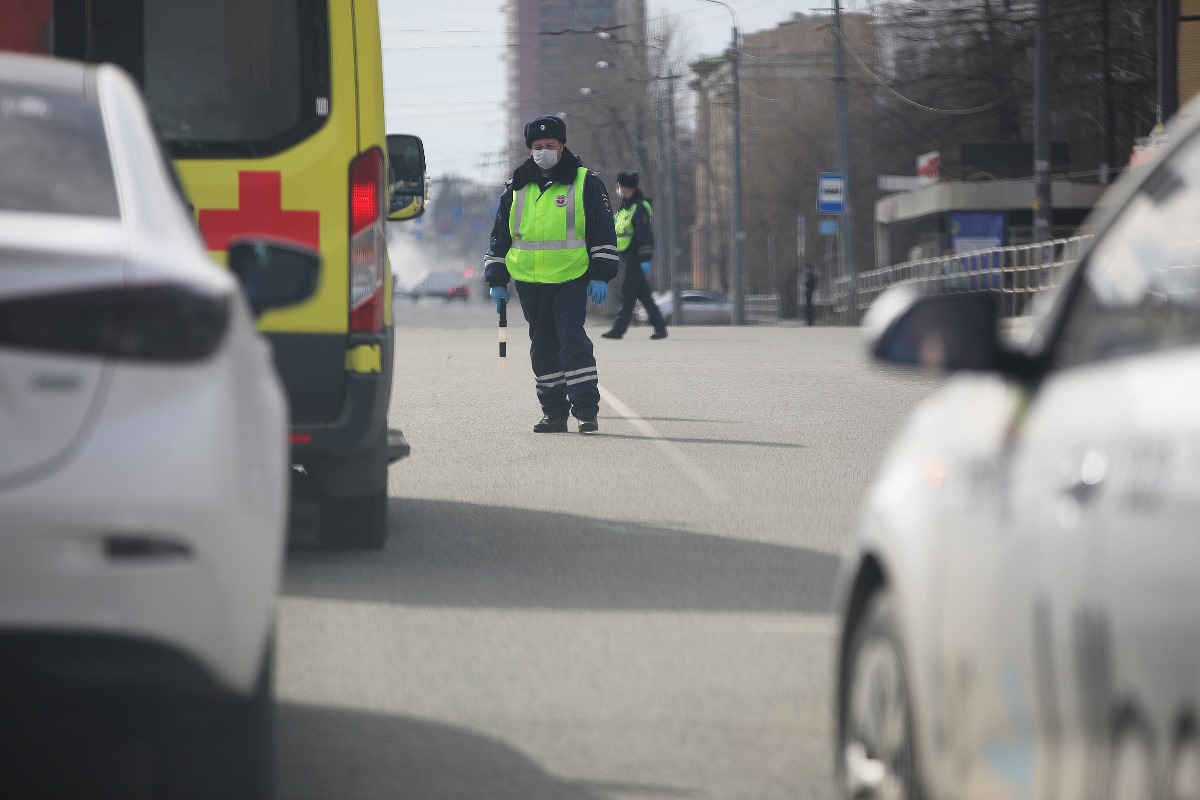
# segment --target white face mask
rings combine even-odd
[[[533,159],[538,167],[543,170],[548,170],[554,167],[558,162],[558,154],[557,150],[551,149],[545,149],[541,150],[535,150],[531,151]]]

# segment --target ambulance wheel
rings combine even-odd
[[[387,470],[388,466],[387,429],[383,430],[375,445],[353,456],[323,458],[305,466],[312,473],[318,488],[319,516],[318,537],[323,546],[332,549],[382,549],[387,537]]]
[[[383,548],[388,535],[387,522],[388,495],[386,489],[366,496],[333,497],[325,496],[320,501],[318,536],[323,546],[330,549],[347,549],[378,550]]]

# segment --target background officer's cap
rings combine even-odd
[[[638,188],[640,179],[638,171],[626,169],[619,172],[617,176],[617,183],[622,186],[633,189]]]
[[[556,139],[562,143],[566,144],[566,125],[564,120],[555,116],[541,116],[528,123],[524,129],[524,138],[527,147],[531,147],[533,142],[540,139]]]

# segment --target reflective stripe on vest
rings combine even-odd
[[[505,258],[509,273],[515,280],[538,283],[563,283],[579,277],[587,272],[589,261],[585,237],[586,229],[586,216],[583,209],[583,188],[588,169],[579,167],[575,181],[569,186],[554,182],[544,193],[536,184],[527,184],[514,194],[509,227],[513,243]]]
[[[617,249],[622,252],[628,249],[632,241],[634,228],[633,219],[638,208],[644,205],[648,215],[652,220],[652,207],[643,199],[634,205],[620,209],[615,216],[615,227],[617,238]]]

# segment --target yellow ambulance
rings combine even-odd
[[[30,14],[53,15],[40,35],[48,52],[63,57],[120,64],[138,81],[195,211],[198,227],[214,257],[223,261],[230,241],[249,236],[268,236],[305,244],[322,254],[319,291],[306,303],[263,315],[260,326],[274,346],[276,363],[290,400],[294,460],[315,487],[320,504],[319,538],[329,547],[381,547],[387,535],[387,464],[408,452],[402,435],[386,426],[392,383],[392,275],[387,255],[385,219],[408,219],[424,211],[424,155],[416,137],[385,138],[382,62],[377,0],[43,0],[29,4]],[[397,157],[389,167],[389,148]]]

